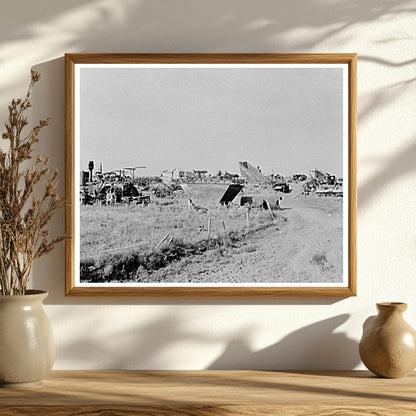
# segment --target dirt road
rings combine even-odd
[[[200,283],[204,282],[249,283],[271,283],[276,282],[285,283],[308,282],[342,282],[342,198],[299,195],[299,185],[295,184],[295,190],[282,201],[282,210],[275,211],[277,218],[269,227],[249,235],[236,246],[209,251],[202,255],[184,259],[154,273],[152,279],[163,282],[189,282]]]

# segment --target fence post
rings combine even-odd
[[[248,207],[246,207],[246,223],[247,227],[250,227],[250,219],[249,212],[250,208]]]

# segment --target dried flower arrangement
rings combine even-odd
[[[39,141],[38,137],[40,130],[49,124],[50,119],[42,120],[26,134],[22,132],[29,123],[24,114],[27,109],[31,107],[30,98],[33,86],[40,78],[40,74],[32,70],[30,84],[25,98],[14,100],[10,103],[8,120],[5,124],[6,131],[2,136],[8,146],[8,150],[0,152],[0,295],[24,295],[27,287],[33,262],[40,257],[50,252],[58,242],[62,241],[65,237],[50,238],[50,232],[45,228],[56,210],[63,202],[58,196],[56,190],[56,179],[59,171],[53,171],[48,167],[49,157],[44,158],[39,155],[31,167],[26,168],[28,162],[32,157],[34,145]]]

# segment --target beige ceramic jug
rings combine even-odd
[[[390,378],[398,378],[403,377],[410,373],[416,366],[416,331],[403,319],[403,313],[407,308],[407,304],[403,303],[377,303],[378,315],[369,317],[364,323],[363,328],[363,335],[359,345],[359,351],[361,359],[368,369],[377,375]]]
[[[48,293],[43,291],[28,290],[25,295],[6,295],[0,296],[0,387],[27,386],[40,383],[43,378],[47,376],[51,369],[55,358],[55,346],[51,324],[43,308],[42,302]]]

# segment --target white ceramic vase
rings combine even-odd
[[[52,368],[55,358],[55,344],[51,324],[43,308],[42,302],[48,295],[47,291],[33,290],[28,290],[25,295],[13,295],[0,296],[0,383],[1,387],[26,386],[38,384],[47,376]]]

